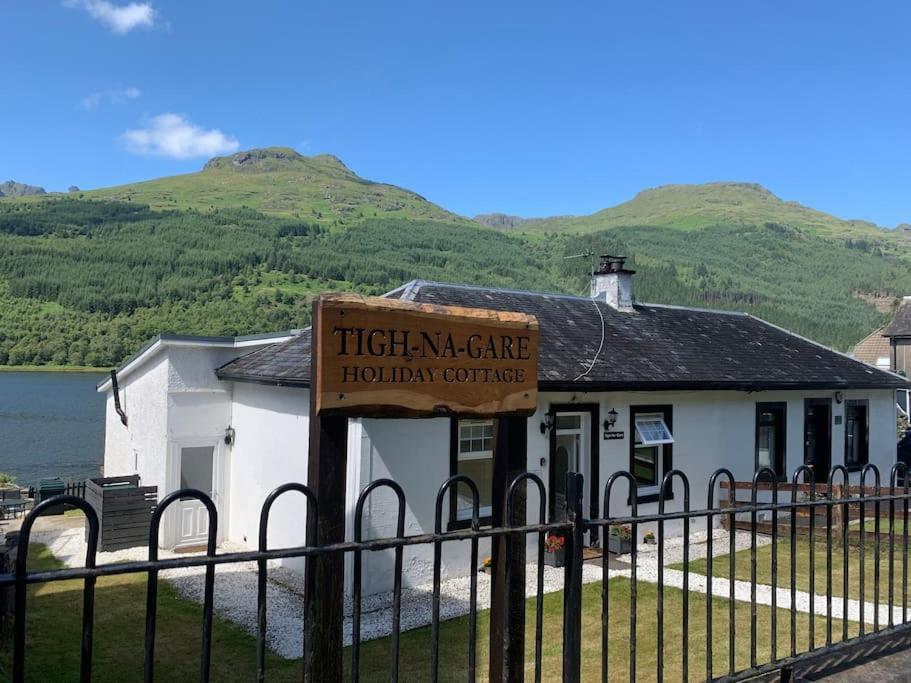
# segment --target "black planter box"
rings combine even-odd
[[[554,552],[545,552],[544,557],[544,561],[545,565],[556,567],[561,567],[565,566],[565,550],[560,549]]]
[[[613,535],[608,535],[608,552],[616,554],[627,554],[631,552],[632,546],[632,539],[623,538]]]

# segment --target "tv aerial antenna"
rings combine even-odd
[[[581,258],[586,258],[590,259],[590,273],[593,278],[595,271],[595,262],[594,258],[595,254],[593,250],[589,247],[581,253],[567,256],[563,257],[565,260]]]

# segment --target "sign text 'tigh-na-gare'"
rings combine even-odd
[[[537,321],[531,316],[483,310],[409,304],[385,299],[340,298],[336,296],[329,299],[321,311],[320,354],[323,406],[345,412],[356,406],[367,406],[370,414],[382,406],[407,414],[490,414],[526,412],[533,409],[532,399],[536,386],[538,331]]]

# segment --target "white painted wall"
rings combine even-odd
[[[164,486],[166,461],[168,400],[167,385],[167,358],[161,353],[120,384],[120,394],[121,406],[128,416],[128,426],[123,425],[114,408],[113,392],[108,392],[106,398],[104,476],[121,476],[139,474],[143,485]]]
[[[128,426],[124,427],[114,409],[113,391],[106,392],[106,411],[104,476],[139,474],[143,484],[157,486],[159,500],[179,487],[179,448],[196,445],[216,445],[217,488],[215,500],[219,513],[219,540],[229,538],[231,473],[230,466],[230,449],[223,444],[225,430],[232,422],[232,384],[219,381],[213,371],[231,359],[254,350],[257,346],[240,349],[195,343],[170,342],[153,350],[147,360],[119,380],[121,404],[128,417]],[[175,516],[168,513],[162,523],[162,546],[168,548],[175,540]]]
[[[257,546],[260,511],[267,495],[279,485],[289,482],[306,483],[309,428],[309,391],[305,389],[275,387],[238,382],[233,385],[233,407],[232,424],[236,433],[234,445],[229,450],[229,497],[228,527],[230,540],[253,548]],[[283,495],[274,505],[270,516],[268,540],[270,547],[301,545],[305,543],[306,505],[303,496],[292,492]],[[285,560],[286,565],[303,570],[303,560]]]
[[[804,398],[832,398],[833,417],[844,414],[844,403],[836,404],[833,392],[628,392],[585,394],[540,394],[537,413],[528,421],[528,468],[549,483],[549,437],[540,433],[540,424],[553,403],[599,403],[601,423],[611,408],[619,412],[614,431],[624,431],[624,439],[604,441],[602,424],[597,425],[599,442],[599,509],[603,509],[604,484],[612,472],[629,469],[629,408],[636,405],[673,404],[674,468],[683,470],[691,481],[691,509],[705,508],[709,476],[718,468],[729,467],[738,481],[750,480],[754,472],[756,402],[781,401],[788,402],[787,459],[789,472],[803,462]],[[362,420],[360,486],[385,476],[400,482],[406,493],[406,535],[433,532],[435,495],[440,485],[449,475],[449,421],[439,420]],[[869,400],[870,438],[870,462],[880,468],[885,482],[896,455],[894,392],[886,391],[845,392],[845,399]],[[378,490],[365,508],[364,539],[390,536],[395,534],[396,506],[392,492]],[[366,593],[391,589],[392,552],[374,553],[364,556],[364,589]],[[432,547],[406,548],[404,585],[424,584],[432,579]],[[443,547],[443,577],[467,574],[468,544],[462,543]],[[832,424],[832,464],[844,463],[844,426]],[[626,486],[620,483],[612,496],[611,516],[628,515]],[[666,502],[666,511],[683,510],[682,487],[677,482],[674,499]],[[681,533],[683,524],[670,522],[665,525],[667,534]],[[657,513],[657,502],[639,505],[640,513]],[[529,495],[529,519],[537,512],[537,496]],[[485,542],[479,557],[489,553],[489,544]],[[349,494],[349,514],[353,514],[354,501]],[[851,482],[859,482],[859,473],[851,473]],[[640,535],[652,527],[641,524]],[[705,527],[694,521],[692,530]]]
[[[172,487],[166,472],[169,446],[198,438],[219,438],[229,424],[235,428],[235,444],[222,449],[224,462],[224,491],[219,501],[221,537],[253,548],[257,544],[259,515],[264,498],[277,486],[290,481],[307,482],[308,390],[217,381],[212,370],[239,352],[233,350],[168,348],[121,383],[121,399],[131,421],[124,429],[113,410],[113,397],[107,396],[105,471],[108,475],[139,473],[145,483],[159,486],[160,497]],[[609,474],[629,467],[629,407],[644,404],[673,404],[674,466],[686,472],[691,482],[692,507],[705,507],[707,479],[719,467],[729,467],[739,481],[753,476],[755,452],[755,403],[780,400],[788,403],[787,446],[789,472],[802,463],[804,398],[833,398],[832,463],[844,462],[844,425],[834,425],[834,416],[844,416],[844,404],[834,402],[834,392],[688,392],[540,394],[537,413],[528,420],[528,468],[548,483],[549,439],[538,428],[553,403],[598,403],[602,422],[611,408],[619,413],[614,430],[625,432],[622,440],[603,441],[600,422],[597,426],[599,442],[599,499]],[[442,482],[450,475],[449,424],[445,419],[424,420],[353,420],[349,429],[347,506],[349,539],[353,537],[353,511],[358,492],[371,481],[387,476],[399,482],[406,492],[406,535],[433,532],[435,496]],[[895,457],[895,405],[893,391],[844,392],[844,399],[865,399],[869,402],[870,461],[880,468],[885,482]],[[274,507],[269,536],[270,547],[304,543],[305,505],[298,495],[288,494]],[[376,491],[365,508],[364,539],[395,535],[396,501],[389,490]],[[364,589],[366,593],[391,589],[392,552],[364,555]],[[405,549],[405,585],[427,583],[432,575],[432,547]],[[468,574],[468,542],[444,544],[443,576]],[[627,514],[625,487],[618,487],[610,514]],[[682,509],[683,499],[678,483],[667,510]],[[658,503],[640,505],[642,513],[655,512]],[[528,506],[530,516],[538,509],[533,495]],[[479,559],[489,553],[489,542],[480,547]],[[302,561],[288,561],[296,569],[302,569]],[[667,533],[680,532],[669,523]],[[444,507],[444,529],[448,514],[448,505]]]
[[[360,489],[379,478],[393,478],[403,489],[406,497],[405,516],[405,535],[411,535],[434,532],[436,496],[440,486],[450,476],[449,419],[403,420],[362,420],[363,435],[361,453]],[[398,506],[396,495],[386,487],[372,493],[365,506],[362,526],[364,539],[388,537],[396,534]],[[394,552],[367,553],[363,557],[363,589],[366,594],[392,589]],[[404,549],[404,585],[422,584],[432,580],[433,546],[414,546]],[[475,568],[469,567],[470,549],[468,542],[444,543],[442,557],[442,573],[443,577],[466,575]],[[489,554],[490,542],[486,540],[479,545],[479,560]],[[443,506],[443,531],[448,521],[449,511],[448,500]],[[354,501],[349,501],[349,508],[353,514]]]

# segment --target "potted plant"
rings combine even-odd
[[[545,542],[545,564],[556,567],[563,567],[565,563],[565,538],[562,534],[552,533],[547,535]]]
[[[6,473],[0,472],[0,500],[8,498],[20,498],[20,488],[15,483],[15,479],[13,476]]]
[[[653,531],[649,530],[644,533],[643,540],[646,544],[654,545],[657,543],[655,535]]]
[[[626,554],[630,552],[632,547],[632,531],[631,526],[627,525],[611,526],[608,538],[608,551],[615,554]]]

